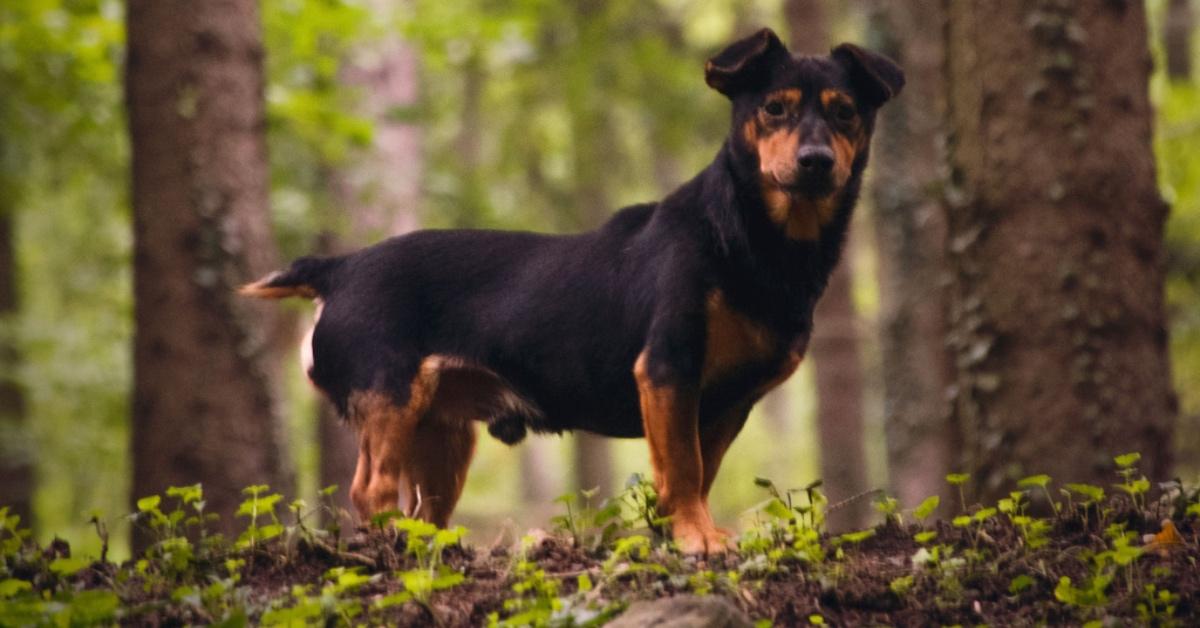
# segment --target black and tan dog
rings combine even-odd
[[[487,423],[490,434],[511,445],[533,432],[583,430],[613,437],[647,437],[662,511],[672,517],[673,537],[686,552],[723,551],[727,540],[708,514],[707,497],[723,456],[756,401],[797,369],[811,331],[813,309],[838,258],[859,189],[877,108],[901,90],[904,74],[890,60],[845,43],[826,57],[793,57],[768,28],[729,46],[706,64],[706,82],[732,101],[732,130],[711,165],[660,202],[626,207],[595,232],[563,236],[472,230],[425,231],[404,235],[344,257],[298,259],[290,268],[242,288],[244,294],[261,298],[308,297],[319,302],[318,321],[305,347],[310,378],[359,431],[361,448],[350,494],[362,517],[396,508],[402,496],[416,515],[444,526],[458,501],[475,444],[474,420]]]

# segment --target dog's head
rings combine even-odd
[[[734,106],[731,143],[735,156],[752,165],[771,219],[784,227],[790,237],[801,239],[815,238],[820,226],[831,220],[847,183],[862,172],[877,109],[899,93],[904,84],[904,73],[889,59],[847,43],[837,46],[829,56],[792,56],[771,29],[765,29],[732,44],[706,63],[706,83],[731,99]]]

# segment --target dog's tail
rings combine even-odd
[[[331,273],[341,262],[343,258],[333,257],[303,257],[296,260],[285,270],[273,272],[254,282],[242,286],[238,291],[243,296],[265,299],[281,299],[296,296],[312,299],[320,297],[328,292],[328,280]]]

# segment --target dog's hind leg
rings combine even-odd
[[[469,418],[438,417],[435,413],[426,417],[417,427],[413,435],[409,456],[405,463],[404,471],[409,499],[409,514],[442,527],[446,526],[462,491],[476,444],[476,427]]]
[[[360,427],[360,451],[355,477],[351,487],[351,496],[361,518],[365,520],[376,514],[399,508],[405,461],[412,455],[414,435],[422,419],[427,415],[436,383],[437,373],[421,369],[411,382],[409,399],[401,406],[390,393],[371,391],[355,393],[350,400],[351,420]]]

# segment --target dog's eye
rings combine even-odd
[[[855,109],[851,106],[843,103],[840,103],[836,105],[835,104],[833,113],[836,118],[841,121],[846,122],[852,121],[855,117],[856,113]]]
[[[784,113],[784,108],[783,104],[777,101],[767,102],[763,107],[763,109],[767,115],[774,117],[782,116]]]

